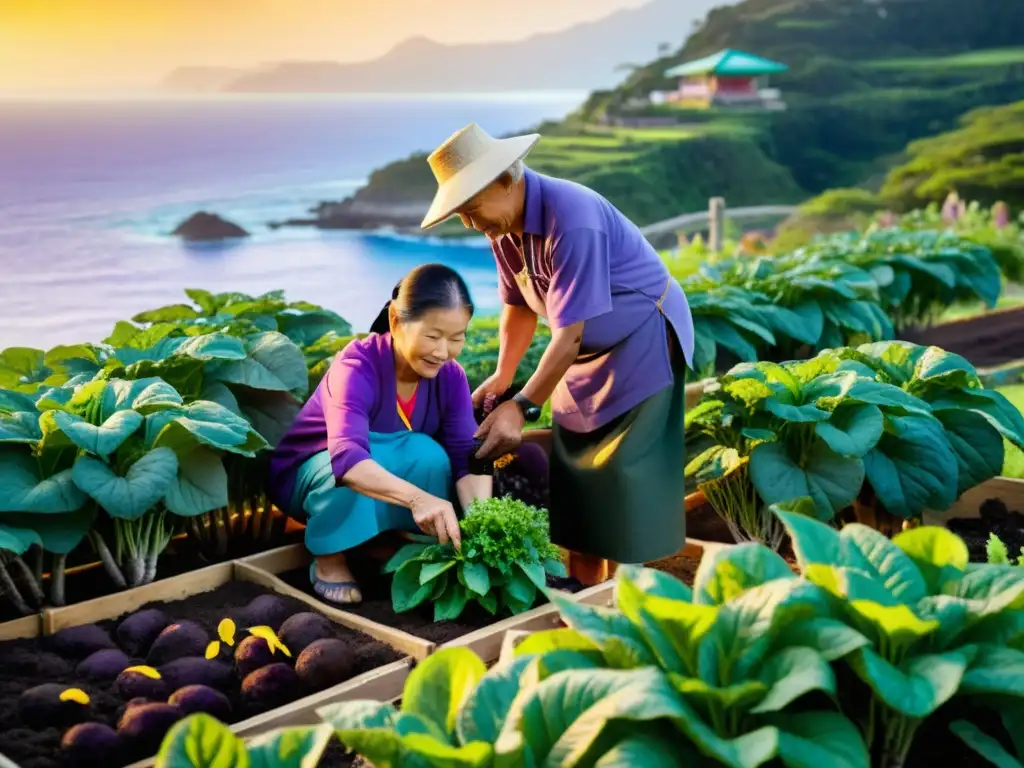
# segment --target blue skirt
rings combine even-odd
[[[387,531],[405,531],[420,533],[409,509],[363,495],[336,482],[329,452],[323,451],[310,458],[299,467],[287,514],[306,525],[305,545],[313,556],[341,553],[362,544]],[[449,458],[441,445],[423,433],[407,431],[394,433],[369,433],[370,457],[392,474],[439,498],[449,498],[452,485],[452,474]]]

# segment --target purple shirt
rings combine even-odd
[[[337,355],[327,373],[273,453],[270,463],[271,498],[280,505],[289,503],[297,470],[310,457],[326,449],[330,452],[334,476],[340,480],[356,464],[370,458],[369,432],[390,433],[407,431],[397,409],[396,375],[390,334],[372,334],[363,339],[354,340]],[[469,456],[477,427],[466,373],[456,361],[451,360],[442,365],[436,378],[420,380],[411,421],[412,430],[433,436],[446,449],[456,481],[468,473]]]
[[[528,305],[515,279],[524,262],[545,308],[549,325],[555,329],[581,322],[585,323],[579,361],[573,364],[552,397],[553,418],[563,427],[576,432],[590,432],[623,414],[673,382],[666,323],[670,324],[680,342],[687,364],[692,364],[694,333],[689,307],[682,289],[640,230],[602,196],[576,183],[548,177],[527,169],[524,226],[521,248],[507,235],[491,242],[498,268],[500,300],[509,305]]]

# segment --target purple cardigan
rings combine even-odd
[[[369,432],[392,433],[407,430],[397,411],[396,375],[390,334],[372,334],[365,338],[353,341],[338,354],[321,382],[273,453],[269,466],[270,496],[278,506],[289,504],[298,468],[310,457],[326,449],[330,452],[334,476],[340,479],[356,464],[370,457]],[[456,361],[450,360],[443,365],[434,379],[421,379],[411,420],[412,430],[433,436],[445,448],[450,460],[455,481],[468,474],[469,457],[477,428],[466,373]]]

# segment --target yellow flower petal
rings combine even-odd
[[[220,651],[220,645],[219,641],[215,640],[209,643],[204,654],[206,659],[216,659]]]
[[[70,688],[61,692],[59,697],[60,701],[73,701],[83,705],[88,705],[90,702],[90,698],[83,690],[76,688]]]
[[[235,622],[229,618],[224,618],[219,624],[217,629],[220,640],[228,646],[233,646],[236,629]]]
[[[139,666],[133,666],[126,669],[125,672],[136,672],[152,679],[161,679],[161,675],[155,668],[148,666],[141,665]]]
[[[272,629],[272,627],[262,625],[248,628],[248,631],[253,635],[261,638],[265,640],[272,654],[279,650],[286,656],[290,658],[291,654],[290,650],[283,644]]]

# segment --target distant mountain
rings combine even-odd
[[[183,83],[197,90],[254,93],[345,92],[456,92],[534,90],[586,90],[609,87],[622,80],[623,70],[635,62],[648,62],[661,51],[676,50],[710,8],[728,4],[728,0],[654,0],[638,8],[618,11],[606,17],[555,32],[535,35],[520,41],[458,45],[447,45],[422,37],[408,39],[377,59],[352,63],[321,61],[285,61],[226,76],[223,69],[185,68],[173,71],[160,85],[180,92]]]
[[[177,68],[160,83],[161,90],[185,93],[211,93],[220,92],[234,80],[241,76],[246,74],[246,70],[238,68],[191,66]]]

